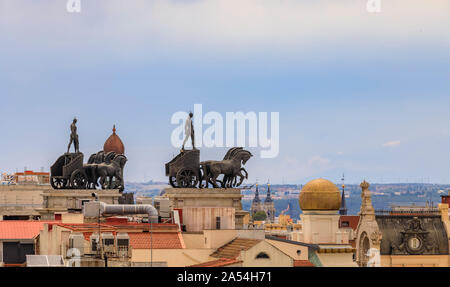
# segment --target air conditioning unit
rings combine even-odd
[[[84,254],[84,235],[81,233],[71,233],[69,237],[69,249],[75,249],[70,252],[73,256],[78,256],[76,255],[83,256]]]
[[[109,232],[110,233],[102,233],[101,236],[103,247],[103,252],[107,255],[113,255],[115,252],[115,243],[114,236],[113,234]]]
[[[165,218],[170,218],[171,216],[171,211],[169,198],[163,197],[158,197],[160,196],[154,198],[154,206],[158,211],[160,217]]]
[[[118,233],[116,237],[117,255],[121,258],[128,258],[129,256],[130,249],[129,246],[130,239],[128,233]]]

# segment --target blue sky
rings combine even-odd
[[[300,183],[316,177],[324,177],[337,182],[344,172],[348,181],[357,183],[365,179],[374,182],[423,182],[450,183],[450,52],[450,2],[446,0],[382,0],[382,13],[367,13],[364,0],[324,1],[223,0],[159,1],[81,0],[82,13],[67,13],[65,0],[42,1],[0,0],[0,131],[0,171],[12,171],[24,169],[47,169],[67,147],[71,119],[77,115],[81,149],[87,156],[101,149],[114,123],[126,147],[127,163],[125,175],[128,181],[165,180],[164,165],[178,151],[169,143],[173,127],[169,122],[173,112],[191,110],[194,104],[203,104],[203,112],[280,112],[280,155],[274,159],[252,158],[247,165],[251,180]],[[226,150],[218,148],[202,148],[202,159],[221,159]]]

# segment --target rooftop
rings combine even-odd
[[[0,221],[0,240],[11,239],[33,239],[38,236],[40,232],[43,228],[45,223],[57,223],[57,221],[11,221],[8,220],[4,221]]]
[[[356,215],[341,215],[339,219],[339,228],[348,227],[353,228],[351,229],[356,230],[360,219],[360,216]],[[348,226],[346,226],[345,222],[349,223],[348,224]]]
[[[238,257],[239,256],[241,251],[243,251],[247,250],[251,248],[262,241],[262,240],[251,239],[237,238],[236,238],[218,249],[212,255],[211,253],[211,257],[220,258],[234,259]]]
[[[132,233],[128,233],[130,240],[130,244],[132,248],[137,249],[151,249],[149,248],[158,249],[181,249],[185,248],[184,242],[180,233],[166,232],[168,233],[160,232],[151,234],[147,232],[144,233],[134,232]]]

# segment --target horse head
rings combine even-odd
[[[127,159],[124,155],[120,154],[121,155],[116,155],[113,160],[113,162],[114,162],[119,165],[121,169],[123,169],[127,161]]]
[[[104,154],[104,152],[103,151],[99,151],[98,153],[93,154],[89,157],[88,164],[99,164],[103,162]]]
[[[253,156],[250,152],[246,150],[240,149],[241,150],[236,150],[234,154],[233,155],[232,159],[235,160],[236,160],[242,163],[242,165],[245,165],[248,160]]]
[[[104,158],[104,162],[108,164],[110,164],[112,160],[116,157],[116,153],[114,152],[109,152],[109,154],[108,152]]]
[[[96,154],[95,163],[99,164],[103,162],[104,162],[104,155],[105,157],[104,151],[100,151]]]
[[[95,161],[95,157],[96,159],[97,154],[92,154],[89,158],[87,164],[93,164]]]
[[[232,147],[234,148],[230,148],[224,157],[223,160],[228,160],[232,159],[235,155],[237,151],[243,150],[243,148],[241,147]]]

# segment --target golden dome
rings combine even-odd
[[[341,195],[339,190],[335,184],[330,181],[325,179],[320,178],[311,181],[306,184],[302,189],[300,193],[299,200],[300,207],[303,211],[312,210],[339,210],[341,203]]]
[[[124,146],[124,145],[120,138],[116,133],[115,124],[113,128],[113,133],[105,142],[103,150],[106,155],[109,152],[114,152],[117,154],[124,154],[125,149]]]

